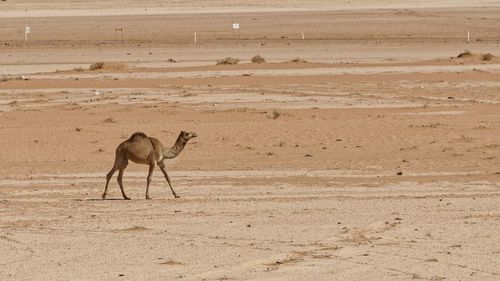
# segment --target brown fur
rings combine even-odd
[[[168,175],[165,169],[164,160],[176,157],[183,149],[188,140],[197,136],[195,132],[189,132],[181,131],[174,145],[169,149],[164,149],[160,141],[156,138],[148,137],[145,133],[139,132],[132,134],[130,138],[119,145],[116,150],[115,155],[115,161],[113,167],[107,175],[107,179],[105,188],[102,197],[104,199],[106,198],[109,182],[115,172],[119,169],[119,172],[117,180],[121,190],[123,198],[127,200],[131,199],[125,195],[122,182],[123,173],[128,164],[128,159],[135,163],[149,165],[149,171],[147,179],[146,194],[146,199],[150,199],[149,194],[149,186],[152,179],[152,175],[155,165],[159,166],[166,179],[175,198],[180,198],[173,189]]]

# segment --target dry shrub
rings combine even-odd
[[[296,63],[306,63],[308,62],[304,59],[302,59],[298,57],[292,60],[291,61],[291,62]]]
[[[89,68],[92,71],[104,69],[109,70],[117,70],[129,68],[128,67],[127,65],[122,63],[104,62],[97,62],[92,64],[91,64]]]
[[[465,51],[461,53],[456,57],[458,58],[462,58],[471,57],[472,55],[472,54],[469,50],[465,50]]]
[[[1,76],[0,78],[0,82],[5,82],[13,80],[23,80],[23,77],[21,75],[17,75],[13,76],[11,75],[7,75],[5,76]]]
[[[92,64],[91,64],[89,68],[89,69],[93,71],[96,70],[102,69],[104,66],[104,62],[97,62]]]
[[[168,259],[168,260],[161,262],[158,264],[165,265],[183,265],[183,263],[176,261],[172,259]]]
[[[251,61],[252,63],[256,63],[261,64],[259,63],[264,63],[266,62],[264,58],[262,56],[258,55],[257,55],[253,57],[252,57]]]
[[[277,111],[278,110],[273,110],[272,114],[266,116],[270,119],[277,119],[281,116],[281,112]]]
[[[216,64],[219,65],[234,65],[239,63],[241,61],[237,58],[231,57],[226,57],[226,58],[218,60]]]
[[[485,53],[487,54],[483,54],[481,57],[481,60],[484,61],[491,61],[495,56],[490,53]]]

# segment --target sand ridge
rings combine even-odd
[[[303,0],[283,1],[222,1],[218,0],[204,1],[162,1],[148,0],[139,2],[127,0],[115,1],[91,1],[73,0],[62,3],[58,0],[51,0],[42,2],[29,0],[20,0],[6,5],[0,5],[0,14],[3,18],[50,17],[85,16],[141,15],[211,13],[272,12],[303,11],[346,10],[385,9],[437,8],[475,7],[480,6],[486,7],[499,6],[498,2],[494,0],[482,0],[480,4],[473,0],[462,0],[450,2],[445,0],[419,1],[389,0],[316,0],[312,2]]]

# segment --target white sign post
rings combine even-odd
[[[194,42],[196,45],[197,41],[197,32],[194,32]]]
[[[31,30],[30,26],[26,26],[25,28],[25,32],[24,37],[25,35],[25,41],[29,40],[28,39],[28,34],[32,33],[31,32]]]
[[[118,39],[118,33],[120,33],[121,38],[120,36],[122,43],[123,41],[123,28],[121,27],[117,28],[115,28],[115,37],[117,41]]]
[[[235,30],[237,30],[238,40],[240,39],[239,31],[240,27],[240,24],[238,23],[234,23],[232,24],[233,32],[233,38],[234,40],[234,36]]]

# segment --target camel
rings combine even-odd
[[[126,200],[131,200],[125,194],[122,182],[123,173],[128,164],[128,159],[138,164],[145,164],[149,165],[149,172],[147,177],[146,194],[145,193],[146,199],[151,199],[149,196],[149,187],[155,165],[158,165],[163,173],[175,198],[181,198],[176,193],[172,187],[170,179],[165,169],[164,159],[172,159],[179,155],[190,138],[198,137],[196,133],[192,132],[181,131],[174,145],[170,149],[165,149],[159,140],[155,138],[149,137],[144,133],[138,132],[132,134],[130,138],[119,145],[116,150],[114,165],[108,174],[105,188],[102,197],[104,201],[107,195],[108,185],[114,173],[119,169],[119,172],[117,180],[121,190],[123,198]]]

